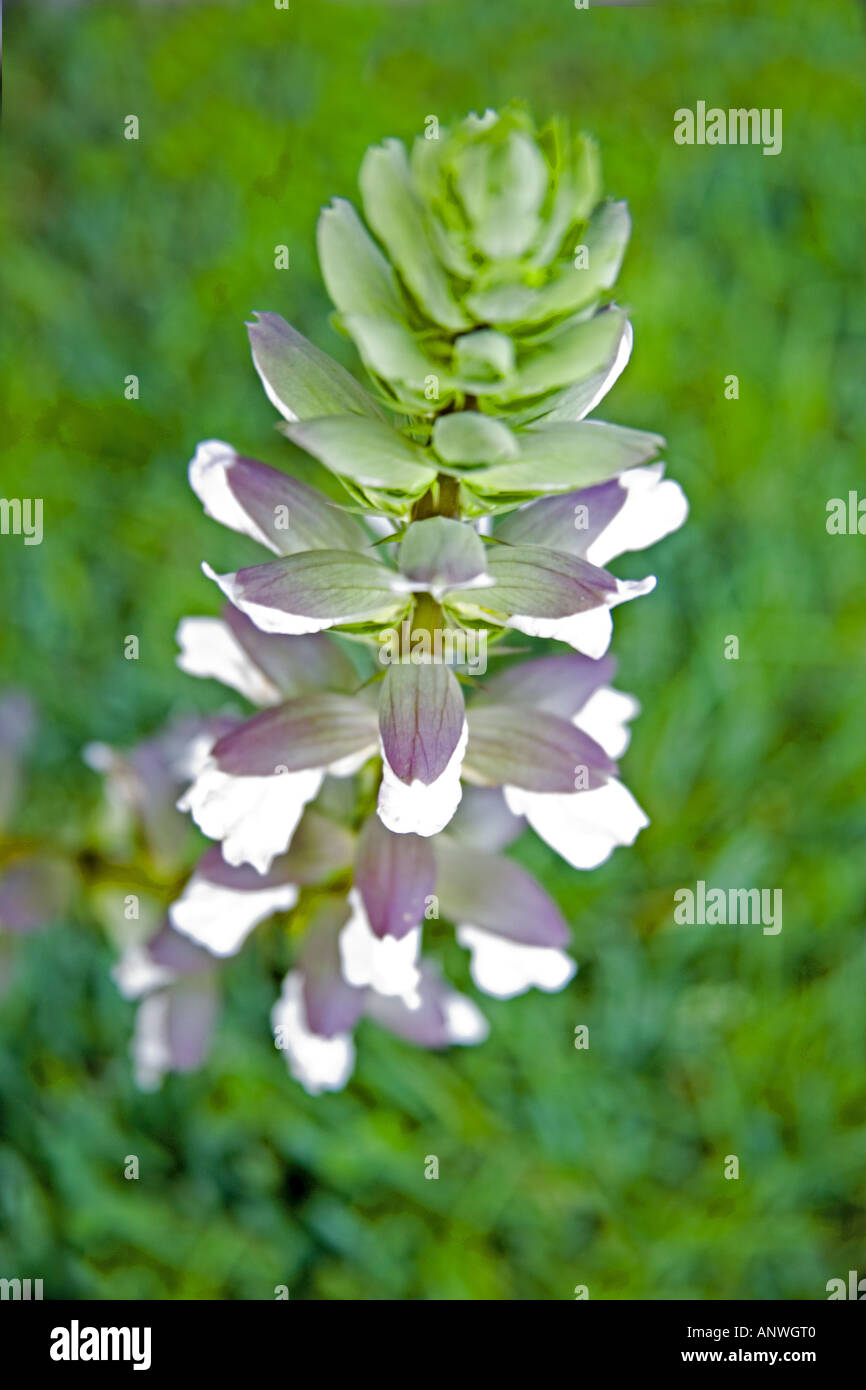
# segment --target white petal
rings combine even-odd
[[[537,793],[514,787],[505,787],[506,802],[513,813],[524,815],[540,837],[575,868],[586,869],[593,868],[606,861],[616,846],[632,844],[640,830],[649,824],[648,818],[622,783],[612,779],[600,788],[576,793],[553,794]]]
[[[454,1044],[467,1045],[477,1044],[485,1040],[489,1032],[489,1023],[473,1001],[455,991],[445,996],[444,1004],[449,1041]]]
[[[575,974],[576,964],[567,954],[555,948],[532,946],[516,942],[468,924],[457,927],[457,941],[472,952],[470,971],[476,986],[491,996],[504,999],[514,997],[534,987],[550,992],[560,990]]]
[[[131,1051],[136,1085],[143,1091],[154,1091],[160,1087],[164,1075],[171,1067],[171,1050],[168,1036],[170,1003],[168,992],[160,991],[145,998],[137,1009]]]
[[[353,914],[340,934],[339,945],[343,977],[348,984],[358,987],[370,987],[383,996],[399,996],[411,1008],[417,1008],[420,1002],[417,989],[420,978],[418,966],[420,954],[421,928],[417,927],[399,939],[389,936],[380,939],[372,931],[358,890],[354,888],[348,893]]]
[[[541,618],[529,615],[512,615],[506,619],[507,625],[528,635],[563,641],[576,650],[596,659],[604,655],[609,646],[612,634],[611,607],[649,592],[656,586],[655,576],[649,576],[645,579],[637,581],[617,581],[617,593],[607,604],[561,618]]]
[[[325,775],[325,769],[315,768],[267,776],[235,776],[222,771],[211,759],[178,803],[178,808],[189,812],[206,836],[222,842],[223,857],[229,865],[251,864],[261,873],[267,872],[274,857],[286,851],[305,807],[318,793]]]
[[[239,692],[252,703],[261,706],[268,706],[279,702],[282,697],[278,688],[254,663],[238,642],[230,628],[218,618],[190,617],[181,620],[176,633],[176,639],[180,648],[177,664],[180,669],[194,676],[216,679]]]
[[[140,945],[134,945],[127,949],[111,971],[111,975],[121,995],[127,999],[135,999],[171,982],[176,977],[171,969],[153,961],[146,949]]]
[[[628,747],[631,732],[626,723],[640,714],[640,703],[632,696],[609,687],[603,687],[594,692],[574,717],[572,723],[595,740],[612,759],[618,759]]]
[[[294,906],[298,896],[298,888],[292,884],[272,886],[261,891],[237,891],[194,874],[188,882],[181,897],[169,907],[169,918],[176,929],[218,956],[228,956],[237,952],[251,930],[278,910],[286,910]]]
[[[416,778],[408,784],[400,780],[393,771],[382,747],[383,768],[377,807],[379,818],[386,827],[394,833],[415,833],[426,837],[439,833],[451,820],[462,797],[460,778],[468,737],[468,726],[464,718],[460,738],[443,772],[431,783],[427,784]]]
[[[239,455],[226,441],[208,440],[199,444],[189,467],[189,480],[192,488],[203,503],[206,514],[231,529],[249,536],[275,553],[281,553],[266,532],[262,531],[241,505],[229,487],[226,471]]]
[[[303,1002],[302,981],[299,973],[291,972],[284,979],[282,994],[272,1010],[271,1019],[276,1041],[285,1055],[287,1064],[292,1075],[311,1094],[318,1094],[326,1090],[341,1090],[351,1075],[355,1060],[354,1044],[350,1033],[341,1033],[328,1038],[314,1033],[309,1027]]]
[[[663,480],[664,464],[626,470],[617,480],[628,492],[623,506],[588,548],[586,558],[592,563],[603,567],[612,559],[626,552],[644,549],[680,527],[688,515],[688,502],[680,486],[671,480]]]

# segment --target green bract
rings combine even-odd
[[[470,402],[483,412],[529,420],[557,409],[565,419],[579,419],[623,350],[629,332],[623,314],[605,310],[628,240],[630,224],[625,203],[600,201],[600,170],[596,145],[584,135],[573,136],[556,120],[539,130],[521,109],[468,117],[451,132],[428,129],[408,153],[401,141],[390,139],[366,152],[359,177],[366,227],[350,203],[338,199],[321,214],[318,237],[323,274],[343,328],[354,338],[366,367],[394,407],[424,417]]]

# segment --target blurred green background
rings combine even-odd
[[[540,118],[563,113],[602,141],[607,192],[629,198],[635,228],[618,295],[634,312],[636,353],[601,416],[666,434],[669,472],[687,489],[693,512],[683,532],[613,566],[621,576],[658,573],[658,591],[616,614],[619,684],[643,702],[623,776],[653,820],[638,842],[589,875],[571,871],[528,835],[515,852],[540,873],[572,921],[579,976],[562,994],[483,1003],[493,1029],[484,1047],[431,1056],[362,1024],[357,1072],[346,1093],[311,1100],[288,1076],[268,1030],[275,987],[256,938],[227,971],[227,1007],[209,1065],[146,1096],[133,1089],[127,1052],[133,1012],[107,976],[114,953],[86,912],[17,943],[13,981],[0,1005],[0,1274],[44,1278],[46,1298],[271,1298],[276,1283],[310,1299],[567,1299],[584,1283],[593,1299],[824,1299],[826,1280],[866,1266],[864,831],[864,537],[827,535],[826,501],[864,488],[864,8],[850,1],[574,9],[569,0],[457,0],[396,4],[253,0],[246,3],[10,5],[6,14],[0,265],[3,408],[1,495],[45,498],[44,544],[1,537],[2,682],[31,689],[43,714],[23,828],[74,847],[93,816],[101,786],[79,757],[88,739],[131,744],[179,708],[220,709],[226,693],[175,670],[173,632],[180,616],[218,607],[198,561],[236,569],[243,542],[204,518],[184,468],[199,438],[220,437],[269,462],[296,466],[249,362],[243,322],[252,309],[275,309],[351,367],[353,350],[333,333],[313,251],[317,210],[333,194],[356,196],[355,172],[367,144],[518,97]],[[676,147],[672,111],[696,104],[784,109],[784,149]],[[673,892],[695,883],[784,889],[784,928],[673,926]],[[127,633],[140,636],[141,660],[123,660]],[[274,270],[274,246],[290,245],[291,269]],[[140,1155],[141,1180],[123,1180],[128,1153]],[[740,1180],[723,1179],[725,1155],[740,1157]],[[425,1155],[439,1155],[440,1180],[424,1180]],[[140,140],[122,138],[127,114],[140,117]],[[127,374],[140,376],[140,400],[123,399]],[[726,636],[739,636],[740,660],[723,659]],[[740,400],[724,399],[727,374],[739,375]],[[579,1023],[590,1026],[589,1051],[572,1044]],[[451,953],[454,979],[467,981],[462,952]]]

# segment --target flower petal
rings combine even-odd
[[[459,926],[456,935],[459,943],[471,951],[472,956],[470,969],[474,984],[484,992],[499,999],[512,998],[535,986],[550,993],[562,989],[576,973],[576,963],[565,953],[557,949],[529,946],[504,939],[501,935],[469,925]]]
[[[166,1071],[187,1072],[200,1066],[208,1050],[219,1005],[215,981],[206,974],[149,994],[139,1006],[131,1049],[136,1081],[140,1089],[150,1091],[159,1088]]]
[[[461,798],[460,772],[468,735],[462,692],[452,672],[442,664],[390,665],[383,682],[379,706],[383,772],[377,811],[385,827],[398,834],[413,832],[424,836],[438,833],[451,818]]]
[[[140,828],[151,853],[161,867],[172,867],[185,860],[186,827],[176,805],[179,792],[202,770],[208,759],[210,749],[220,736],[236,726],[238,721],[232,718],[205,718],[184,716],[173,720],[159,733],[128,750],[119,751],[100,743],[88,744],[84,750],[84,761],[106,778],[106,796],[128,833]]]
[[[236,953],[254,927],[277,911],[290,909],[297,902],[298,890],[294,884],[278,880],[278,876],[259,874],[248,866],[236,867],[225,864],[218,848],[205,855],[188,881],[180,897],[169,907],[169,918],[175,928],[217,956],[225,957]]]
[[[612,678],[617,664],[610,656],[597,660],[575,653],[564,655],[545,656],[513,665],[484,681],[485,694],[497,702],[515,703],[546,711],[570,719],[585,705],[595,691]],[[588,733],[593,732],[581,723]]]
[[[340,1032],[327,1037],[317,1034],[310,1026],[304,1005],[302,976],[294,971],[286,975],[280,997],[273,1007],[271,1018],[276,1044],[284,1053],[287,1065],[293,1077],[301,1083],[309,1094],[341,1090],[351,1076],[355,1057],[354,1044],[350,1032]]]
[[[180,649],[177,664],[180,669],[193,676],[215,679],[236,690],[252,703],[261,706],[277,703],[282,697],[278,688],[253,662],[237,641],[229,626],[222,619],[206,617],[188,617],[181,620],[176,632],[176,640]]]
[[[497,537],[512,544],[543,544],[581,556],[596,565],[603,565],[626,551],[644,549],[682,525],[688,513],[688,503],[679,485],[663,478],[664,465],[660,463],[643,468],[633,468],[609,482],[536,501],[508,515],[496,530]]]
[[[227,443],[216,439],[200,443],[189,467],[190,485],[204,505],[206,514],[233,530],[249,536],[278,555],[285,556],[313,549],[360,549],[368,543],[366,533],[354,518],[313,488],[266,464],[241,456]]]
[[[287,849],[305,807],[318,794],[324,775],[323,769],[310,769],[282,776],[238,776],[222,772],[214,765],[203,771],[178,804],[180,809],[188,811],[206,836],[222,842],[223,856],[230,865],[252,864],[262,875],[267,872],[274,857]]]
[[[618,486],[624,493],[624,503],[610,522],[589,545],[585,553],[591,563],[603,565],[625,552],[645,549],[683,525],[688,515],[688,502],[680,486],[674,481],[663,478],[664,466],[660,464],[653,467],[635,469],[620,476]]]
[[[436,841],[436,858],[438,869],[437,892],[442,913],[457,924],[478,927],[527,945],[560,948],[569,941],[569,930],[556,904],[529,872],[511,860],[456,844],[450,834]]]
[[[363,1012],[367,990],[350,985],[343,977],[340,950],[340,935],[350,916],[351,908],[345,897],[333,895],[320,900],[312,910],[299,954],[298,967],[303,983],[303,1001],[308,1023],[313,1032],[325,1037],[348,1032],[353,1028]]]
[[[562,641],[595,659],[602,657],[610,645],[613,626],[610,608],[617,604],[650,593],[657,583],[654,575],[639,581],[617,581],[617,593],[608,606],[560,618],[544,618],[522,615],[509,615],[508,625],[530,636]]]
[[[510,787],[505,790],[506,801],[513,813],[524,815],[538,835],[575,868],[590,869],[604,863],[617,846],[632,844],[640,830],[649,824],[648,818],[622,783],[612,779],[604,787],[571,795],[547,795]]]
[[[376,750],[375,712],[347,697],[323,693],[313,697],[301,697],[258,715],[215,745],[207,764],[177,805],[188,812],[207,836],[223,841],[223,856],[230,866],[248,862],[265,874],[275,855],[286,851],[307,803],[317,795],[326,772],[348,777]]]
[[[462,798],[450,826],[449,835],[460,841],[493,852],[503,849],[515,840],[524,830],[523,819],[514,815],[507,806],[501,788],[468,785],[463,788]]]
[[[611,758],[618,759],[626,750],[630,740],[630,731],[626,724],[640,713],[640,703],[632,696],[609,687],[603,687],[592,694],[574,718],[574,723],[596,741]]]
[[[414,927],[398,939],[394,935],[378,936],[372,930],[360,892],[356,887],[348,893],[352,916],[340,933],[339,945],[343,977],[349,985],[359,988],[369,987],[381,995],[397,995],[414,1005],[417,1000],[417,987],[420,978],[418,968],[421,939],[421,927]]]
[[[441,1049],[453,1044],[468,1045],[482,1042],[489,1033],[489,1025],[473,1001],[451,989],[431,962],[422,962],[417,1004],[413,1007],[400,997],[386,997],[370,992],[366,1012],[370,1018],[404,1040],[426,1048]]]
[[[220,618],[182,618],[176,634],[181,650],[177,665],[189,674],[217,679],[237,690],[253,703],[262,707],[313,689],[348,690],[358,683],[355,668],[334,642],[323,634],[288,636],[263,632],[245,615],[231,605],[226,605]]]
[[[514,785],[540,792],[569,793],[577,788],[599,787],[617,771],[616,765],[593,739],[568,720],[543,710],[536,710],[530,721],[523,706],[486,703],[472,706],[468,715],[469,741],[465,759],[465,774],[483,785]]]
[[[153,959],[146,945],[134,944],[127,948],[111,970],[111,976],[121,996],[126,999],[137,999],[171,983],[175,977],[174,969]]]
[[[377,815],[371,815],[366,821],[359,837],[354,877],[372,930],[376,936],[402,938],[423,920],[428,898],[434,893],[436,873],[433,849],[429,839],[413,834],[395,834],[386,828]]]

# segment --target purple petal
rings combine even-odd
[[[179,975],[195,974],[214,966],[214,958],[209,952],[193,943],[189,938],[174,930],[170,923],[166,923],[148,943],[146,949],[149,956],[154,963],[173,971]]]
[[[203,504],[207,515],[230,528],[254,539],[279,555],[285,556],[314,549],[358,549],[369,543],[367,534],[354,518],[313,488],[266,464],[240,455],[227,442],[210,440],[200,444],[189,467],[190,485]]]
[[[449,828],[449,834],[460,841],[488,851],[497,851],[505,848],[521,834],[525,827],[524,818],[513,814],[508,807],[500,787],[465,786],[462,799]]]
[[[193,1070],[200,1066],[207,1055],[219,1009],[219,994],[214,974],[207,973],[180,982],[168,988],[167,1040],[172,1070],[182,1073]]]
[[[437,891],[442,913],[458,925],[471,925],[496,933],[514,941],[533,946],[560,947],[567,943],[569,935],[568,927],[557,906],[532,875],[511,860],[456,845],[449,835],[436,840],[436,859],[438,868]]]
[[[328,1038],[352,1030],[363,1010],[366,991],[349,985],[342,976],[339,943],[339,936],[350,915],[349,905],[344,898],[331,897],[322,900],[314,910],[300,951],[298,967],[302,976],[304,1006],[309,1027],[315,1033]]]
[[[487,785],[509,785],[546,793],[571,793],[600,786],[616,773],[616,765],[593,739],[561,716],[538,710],[529,720],[525,708],[515,705],[478,704],[469,711],[469,741],[463,766]]]
[[[358,684],[358,676],[350,660],[332,639],[321,633],[315,633],[292,636],[262,632],[246,615],[230,604],[226,604],[221,616],[238,643],[260,670],[288,697],[316,689],[339,691],[348,691]]]
[[[449,987],[432,962],[422,962],[418,993],[420,1000],[419,1007],[411,1008],[398,996],[382,996],[370,990],[367,997],[366,1011],[369,1017],[402,1039],[426,1048],[439,1049],[455,1044],[479,1042],[486,1036],[487,1023],[474,1004]]]
[[[429,839],[411,833],[394,834],[385,827],[376,815],[371,815],[365,823],[359,838],[354,877],[361,894],[371,929],[379,938],[388,935],[401,938],[422,921],[427,900],[434,890],[436,872],[432,845]]]
[[[536,501],[510,514],[496,529],[496,536],[514,545],[543,545],[584,557],[592,543],[624,505],[628,494],[617,478],[599,485]]]
[[[376,721],[374,712],[348,697],[324,692],[314,696],[302,696],[255,716],[215,743],[211,755],[220,771],[237,776],[272,776],[281,768],[290,773],[306,769],[329,767],[376,744]]]
[[[496,702],[525,704],[570,719],[581,709],[593,693],[612,679],[616,669],[616,661],[608,656],[595,660],[581,654],[547,656],[511,666],[484,682],[484,693]]]
[[[463,733],[465,714],[463,695],[456,679],[447,666],[435,663],[413,664],[413,663],[389,665],[382,686],[379,704],[379,726],[385,755],[395,776],[406,784],[417,779],[429,786],[445,771]]]

